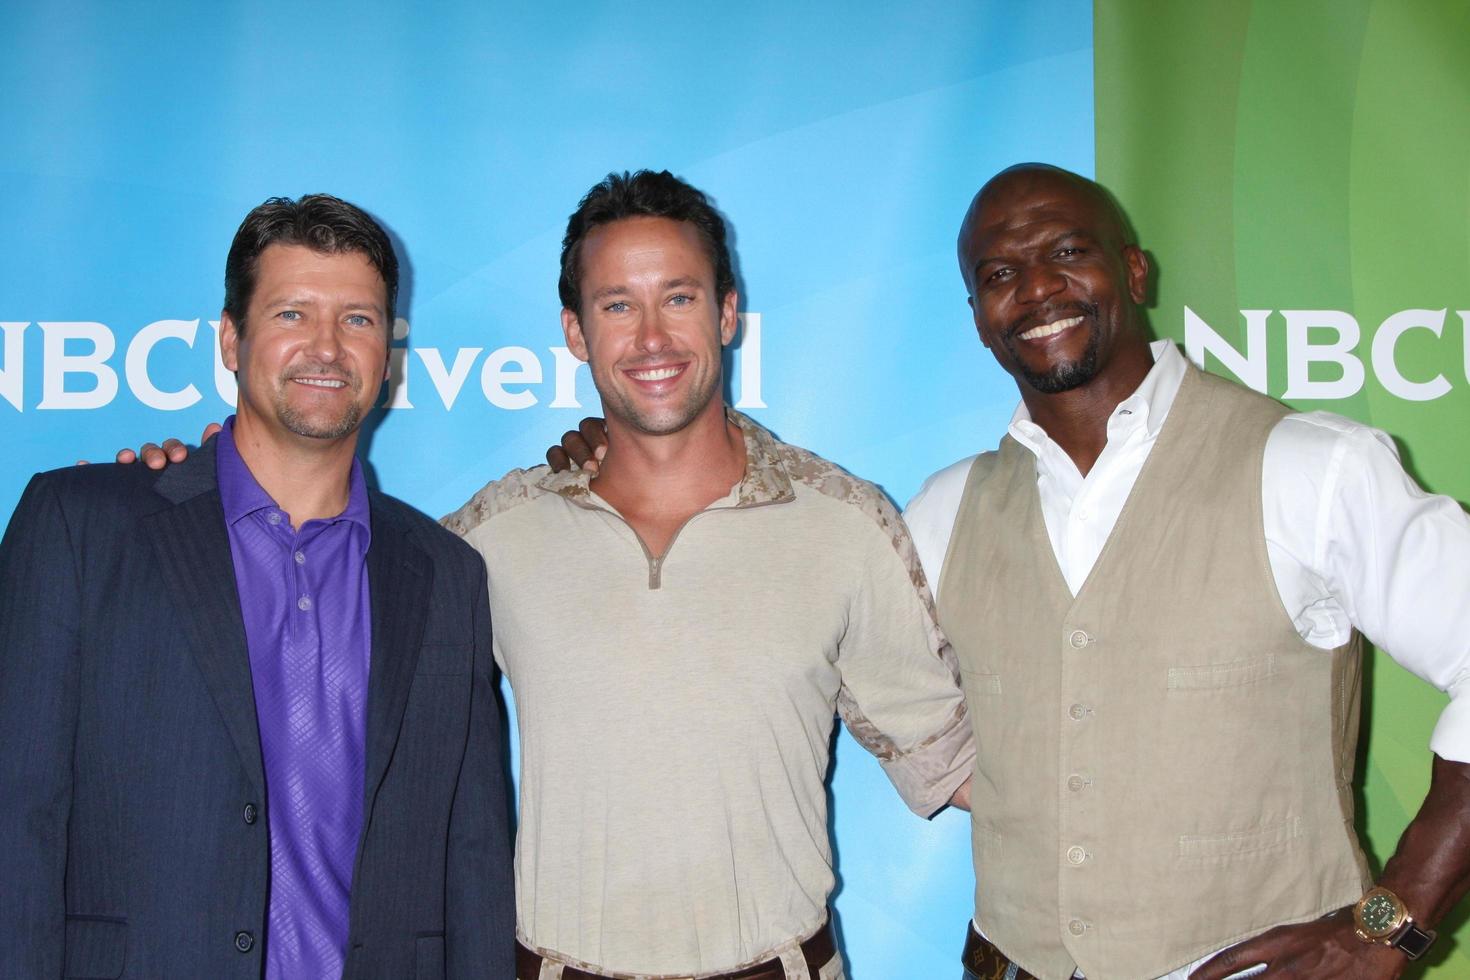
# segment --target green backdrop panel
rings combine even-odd
[[[1470,62],[1463,43],[1470,34],[1470,4],[1378,0],[1270,0],[1192,3],[1099,1],[1094,4],[1097,177],[1119,197],[1158,268],[1151,320],[1156,334],[1182,342],[1212,370],[1247,381],[1302,410],[1330,410],[1373,424],[1396,437],[1411,471],[1431,490],[1470,501],[1470,456],[1465,449],[1470,417],[1470,167]],[[1367,668],[1359,822],[1377,871],[1428,790],[1428,738],[1446,698],[1375,652]],[[1470,977],[1470,911],[1462,907],[1444,925],[1445,937],[1419,976]]]

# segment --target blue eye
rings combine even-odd
[[[370,326],[372,321],[368,317],[358,314],[348,316],[347,321],[350,325],[357,326]]]
[[[626,302],[618,301],[608,305],[604,308],[606,312],[613,313],[619,313],[624,312],[629,308]]]
[[[277,315],[282,319],[290,321],[298,320],[301,318],[301,314],[297,311],[291,310],[285,310]]]
[[[670,298],[669,303],[676,305],[686,305],[693,302],[693,297],[686,294],[678,294]]]

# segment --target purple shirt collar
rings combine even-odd
[[[231,414],[225,421],[222,431],[215,436],[217,476],[223,510],[227,526],[232,526],[245,517],[260,510],[278,507],[277,503],[259,484],[240,455],[233,437],[235,416]],[[353,457],[349,482],[349,496],[344,509],[338,516],[324,519],[328,523],[345,520],[359,524],[371,536],[370,508],[365,480],[359,459]]]

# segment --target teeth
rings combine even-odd
[[[682,367],[667,368],[628,372],[631,377],[637,380],[652,381],[663,380],[675,377],[682,371]]]
[[[1026,331],[1019,335],[1021,340],[1031,340],[1045,338],[1059,333],[1083,322],[1083,316],[1075,316],[1039,326]]]
[[[301,378],[294,378],[293,381],[297,383],[312,386],[326,388],[342,388],[346,386],[346,382],[341,380],[327,379]]]

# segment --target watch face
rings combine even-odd
[[[1402,916],[1400,904],[1391,895],[1375,894],[1367,898],[1361,905],[1360,914],[1362,924],[1366,932],[1375,937],[1386,935],[1393,931],[1400,923]]]

